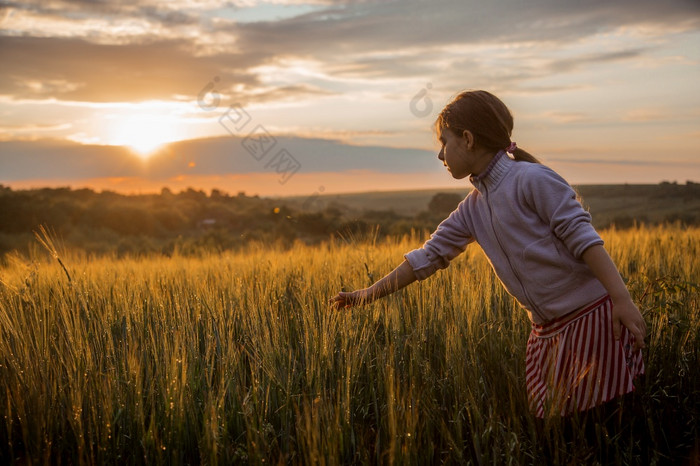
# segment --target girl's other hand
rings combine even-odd
[[[636,305],[629,298],[620,302],[613,301],[612,320],[615,340],[619,340],[621,333],[621,325],[624,325],[634,337],[635,341],[634,347],[635,351],[645,347],[644,339],[647,331],[646,325],[642,316]]]
[[[367,304],[370,300],[366,289],[349,292],[339,292],[337,295],[330,299],[330,304],[334,309],[349,308],[359,305]]]

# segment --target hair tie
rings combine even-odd
[[[506,151],[507,152],[512,154],[513,152],[517,147],[517,146],[516,142],[511,142],[507,148],[505,149]]]

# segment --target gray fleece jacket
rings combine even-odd
[[[604,243],[591,224],[591,215],[583,209],[570,185],[556,173],[544,165],[525,162],[516,162],[502,150],[496,155],[487,169],[478,177],[469,177],[475,188],[441,224],[420,249],[413,250],[405,255],[418,280],[423,280],[440,269],[446,268],[451,260],[464,251],[469,243],[476,241],[484,251],[497,275],[507,290],[528,312],[532,321],[541,324],[574,311],[603,297],[607,292],[581,258],[586,248]]]

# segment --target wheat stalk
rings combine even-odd
[[[61,259],[53,237],[56,237],[56,233],[52,229],[48,229],[43,225],[39,225],[39,232],[35,231],[33,232],[37,240],[59,263],[66,274],[69,284],[72,284],[72,279],[65,265]]]

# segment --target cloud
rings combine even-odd
[[[15,10],[47,19],[52,18],[70,18],[78,22],[84,19],[96,17],[113,19],[138,17],[172,26],[194,24],[198,22],[197,16],[188,9],[184,8],[183,2],[175,2],[143,0],[137,3],[128,3],[117,1],[70,0],[25,0],[21,2],[7,1],[3,7],[8,10]],[[221,2],[213,2],[208,5],[203,1],[196,5],[198,9],[207,8],[215,8]],[[189,7],[196,6],[190,2]]]
[[[693,168],[697,170],[700,166],[697,162],[668,160],[633,160],[610,158],[611,159],[603,158],[563,158],[551,157],[546,160],[551,163],[557,163],[589,165],[615,165],[637,167],[670,167]]]
[[[318,87],[302,84],[291,85],[274,87],[257,92],[253,94],[242,93],[234,96],[233,100],[238,103],[244,105],[253,102],[259,103],[272,101],[276,102],[300,100],[308,97],[333,95],[335,93]]]
[[[338,172],[361,169],[380,173],[439,172],[442,168],[433,152],[415,149],[402,149],[377,146],[359,146],[345,144],[335,140],[270,135],[275,142],[262,158],[259,153],[249,151],[252,146],[245,144],[243,138],[230,136],[183,141],[169,144],[145,162],[121,146],[86,145],[54,140],[24,141],[0,141],[0,181],[6,182],[30,179],[43,179],[52,177],[66,179],[139,176],[154,179],[165,179],[183,175],[197,175],[273,173],[279,178],[285,174],[277,172],[286,167],[275,164],[273,158],[283,150],[297,163],[299,173]]]
[[[578,1],[537,1],[524,4],[519,0],[484,2],[456,0],[437,1],[409,0],[405,1],[366,2],[349,5],[345,4],[272,23],[264,22],[242,25],[237,29],[243,46],[265,51],[273,48],[281,53],[319,53],[319,44],[323,44],[323,53],[325,57],[343,52],[352,54],[362,50],[392,50],[418,46],[423,47],[431,45],[448,46],[452,44],[477,43],[567,41],[639,23],[673,26],[680,24],[697,25],[700,20],[692,18],[700,9],[696,2],[680,0],[661,4],[655,1],[582,2]]]
[[[631,0],[615,2],[545,1],[528,2],[526,9],[521,0],[499,0],[483,2],[457,0],[429,1],[421,0],[357,2],[319,2],[323,7],[282,20],[241,23],[227,17],[212,18],[211,13],[222,6],[214,2],[167,2],[156,0],[129,4],[113,1],[36,1],[7,3],[4,10],[36,15],[34,26],[21,31],[11,17],[3,22],[4,36],[0,40],[0,58],[5,66],[0,81],[0,93],[19,96],[48,97],[65,100],[103,101],[165,99],[174,95],[194,96],[207,80],[219,75],[223,81],[244,86],[242,94],[261,89],[260,96],[276,94],[288,96],[296,89],[306,96],[311,88],[293,87],[299,83],[276,83],[277,91],[261,85],[262,65],[284,62],[288,57],[315,61],[328,80],[316,85],[315,93],[334,92],[331,78],[402,79],[442,76],[447,86],[468,72],[474,81],[492,82],[494,89],[517,87],[552,73],[568,73],[588,65],[636,59],[648,50],[637,46],[596,53],[575,52],[572,56],[543,58],[534,44],[553,49],[586,37],[640,25],[646,28],[697,27],[700,22],[700,4],[691,0],[664,2]],[[31,37],[42,34],[42,20],[61,19],[60,32],[80,34],[80,25],[97,23],[99,30],[89,29],[77,37]],[[500,68],[497,62],[480,61],[478,48],[501,47],[496,58],[514,58]],[[235,2],[228,5],[234,10],[237,4],[253,8],[261,2]],[[104,43],[110,37],[119,43]],[[297,4],[301,2],[278,2],[282,4]],[[124,20],[143,22],[135,25]]]
[[[244,70],[260,63],[264,58],[258,55],[239,53],[220,54],[216,56],[193,56],[185,40],[170,40],[122,45],[109,45],[95,44],[81,39],[14,37],[0,37],[0,59],[3,63],[4,72],[0,76],[0,93],[21,98],[52,98],[63,100],[103,102],[169,99],[177,94],[195,96],[207,81],[217,74],[223,81],[251,86],[257,82],[256,77],[249,74]]]
[[[623,118],[624,121],[635,122],[643,122],[664,121],[668,119],[671,115],[667,113],[660,109],[652,108],[638,108],[627,111]]]
[[[585,124],[600,123],[600,117],[595,118],[585,113],[581,112],[546,112],[543,116],[549,119],[555,123],[562,124]]]
[[[4,132],[6,133],[10,132],[15,133],[31,132],[40,131],[53,131],[62,130],[70,128],[70,124],[66,123],[60,124],[23,124],[0,126],[0,132]],[[0,140],[3,140],[2,136],[0,136]]]
[[[635,47],[630,49],[609,52],[585,53],[574,56],[556,60],[553,60],[545,66],[545,73],[550,72],[555,72],[560,73],[569,72],[587,65],[593,65],[609,63],[613,62],[618,63],[637,58],[643,55],[647,50],[640,47]]]
[[[117,146],[92,146],[56,140],[39,140],[37,141],[0,141],[0,180],[6,182],[17,180],[36,178],[66,178],[75,179],[108,176],[114,177],[138,175],[143,174],[142,165],[137,157],[129,152],[126,148]]]

